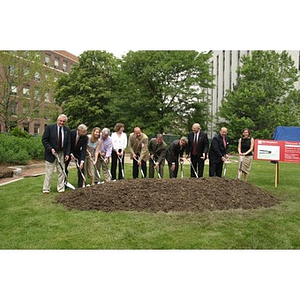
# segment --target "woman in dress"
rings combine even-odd
[[[250,130],[247,128],[243,130],[243,134],[242,138],[239,139],[238,144],[239,161],[238,166],[238,179],[240,180],[242,176],[243,173],[244,175],[244,181],[247,182],[248,176],[250,172],[252,160],[253,160],[254,139],[252,137],[251,139],[251,134]]]
[[[111,170],[112,180],[116,180],[116,171],[118,162],[119,162],[118,177],[119,180],[124,178],[124,165],[125,149],[127,145],[127,136],[124,132],[124,124],[120,123],[117,123],[114,128],[114,131],[111,136],[113,145],[112,156]]]
[[[86,161],[85,159],[86,171],[89,179],[90,177],[91,179],[91,185],[95,185],[95,172],[96,172],[95,168],[97,160],[97,155],[94,154],[98,153],[101,145],[99,139],[100,135],[100,131],[101,131],[99,127],[94,127],[90,135],[88,135],[87,152]]]

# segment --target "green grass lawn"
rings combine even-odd
[[[52,192],[48,195],[42,195],[42,188],[44,176],[28,178],[0,187],[0,226],[1,234],[0,249],[300,249],[300,195],[299,191],[300,175],[300,164],[280,163],[279,184],[277,188],[274,187],[275,171],[275,165],[269,162],[253,161],[249,182],[266,190],[275,195],[282,201],[276,207],[250,210],[207,211],[201,214],[185,213],[156,213],[124,212],[105,213],[96,211],[68,211],[62,206],[56,204],[55,198],[58,194],[56,190],[56,174],[53,179]],[[226,178],[236,178],[237,172],[237,163],[230,163],[227,168]],[[74,168],[70,172],[70,182],[76,186],[76,172]],[[125,168],[126,177],[131,178],[132,164],[126,164]],[[184,174],[189,177],[189,166],[185,164]],[[206,166],[204,176],[208,177],[208,166]],[[168,171],[166,167],[164,176],[168,178]]]

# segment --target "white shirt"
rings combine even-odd
[[[118,136],[117,132],[113,132],[111,136],[113,145],[113,149],[116,150],[121,149],[125,149],[127,145],[127,136],[123,131],[120,137]]]

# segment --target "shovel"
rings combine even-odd
[[[122,176],[123,180],[125,178],[123,165],[122,162],[123,156],[118,156],[118,158],[120,162],[121,168]]]
[[[158,170],[159,169],[156,169],[158,176],[158,178],[161,178],[161,176]],[[151,157],[152,161],[153,161],[154,165],[156,165],[156,161]]]
[[[184,178],[183,167],[183,162],[180,162],[181,178]]]
[[[74,158],[76,165],[77,168],[80,173],[82,178],[83,178],[84,184],[85,186],[89,186],[90,185],[86,185],[86,179],[83,173],[82,174],[82,170],[80,168],[78,161],[78,159],[74,157]]]
[[[226,176],[227,166],[227,161],[226,159],[224,163],[224,167],[223,176],[225,177]]]
[[[105,163],[105,159],[100,155],[100,157],[103,161],[107,168],[110,178],[111,180],[112,176],[111,173],[106,162]]]
[[[98,170],[94,161],[91,157],[89,157],[92,162],[93,165],[95,169],[97,176],[98,176],[100,181],[101,181],[101,176],[99,171]]]
[[[64,182],[65,186],[71,189],[75,190],[75,188],[72,184],[67,181],[67,175],[64,168],[63,167],[59,158],[58,154],[56,153],[54,153],[54,155],[56,158],[58,162],[58,163],[62,170],[65,177],[65,181]]]
[[[192,160],[186,159],[189,161],[194,173],[196,177],[197,179],[198,177],[198,175],[191,161]]]
[[[146,178],[145,177],[144,173],[141,166],[140,170],[142,175],[142,178]],[[138,160],[135,156],[134,159],[135,160],[138,162]]]

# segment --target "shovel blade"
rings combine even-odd
[[[75,190],[75,188],[71,183],[67,182],[65,182],[66,187],[70,188],[71,189]]]

